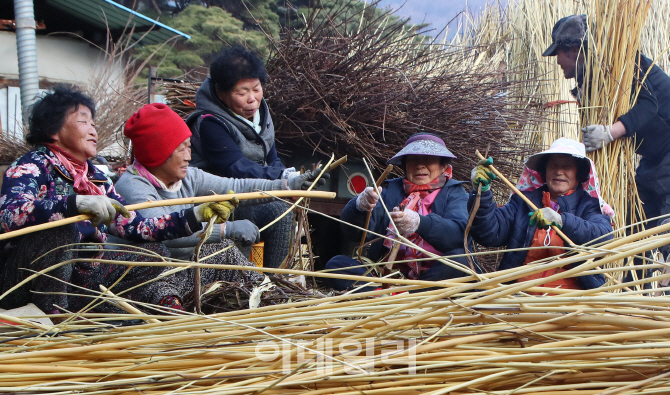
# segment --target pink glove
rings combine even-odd
[[[378,186],[378,191],[375,191],[373,187],[366,187],[362,193],[357,196],[356,202],[356,206],[358,210],[368,212],[373,210],[377,203],[382,190],[382,188]]]
[[[420,223],[420,215],[415,211],[411,210],[401,211],[396,206],[390,214],[396,228],[399,233],[404,236],[409,236],[417,231]]]

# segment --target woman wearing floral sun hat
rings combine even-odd
[[[493,200],[490,184],[495,178],[486,167],[492,164],[491,158],[480,162],[472,171],[472,182],[474,186],[482,185],[481,201],[471,229],[474,240],[486,247],[498,247],[505,246],[509,249],[556,246],[558,248],[543,248],[505,252],[498,269],[503,270],[521,266],[535,261],[564,253],[564,242],[550,226],[556,225],[575,243],[581,245],[612,232],[611,219],[615,213],[601,198],[598,178],[593,162],[585,156],[585,148],[583,144],[571,139],[559,138],[547,150],[531,156],[527,159],[517,186],[539,209],[533,213],[528,205],[518,195],[513,195],[505,206],[498,207]],[[606,282],[602,273],[562,279],[545,283],[544,287],[559,287],[565,289],[591,289],[602,285]],[[567,269],[560,268],[545,271],[517,280],[524,281],[551,276]],[[468,207],[472,207],[475,197],[474,191],[469,198]],[[609,235],[599,239],[603,241],[613,238]]]
[[[371,212],[368,230],[394,238],[395,229],[410,241],[424,249],[438,255],[446,256],[464,254],[463,241],[467,219],[466,204],[468,196],[461,182],[453,179],[451,161],[455,156],[447,149],[443,140],[437,136],[421,132],[410,137],[403,148],[387,162],[405,169],[405,177],[388,180],[388,186],[377,191],[371,186],[347,204],[341,215],[342,220],[363,227],[367,213]],[[437,281],[466,275],[471,269],[453,267],[433,260],[411,260],[428,257],[416,249],[402,245],[395,260],[408,262],[394,265],[406,278],[430,281]],[[351,268],[362,264],[351,257],[340,255],[331,259],[326,265],[326,269],[339,269],[334,273],[364,275],[367,270],[363,267]],[[392,241],[368,233],[366,241],[372,242],[366,255],[376,262],[388,253],[392,246]],[[340,290],[350,289],[355,286],[354,281],[337,279],[332,281],[333,288]],[[349,226],[345,232],[358,241],[361,237],[361,232],[352,232]],[[469,266],[465,256],[451,259],[465,266]],[[379,196],[390,211],[392,224],[379,200]]]

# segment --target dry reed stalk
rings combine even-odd
[[[231,200],[234,196],[241,200],[254,199],[261,199],[271,197],[310,197],[314,197],[330,199],[335,198],[335,193],[331,192],[313,191],[273,191],[271,192],[255,192],[225,195],[213,195],[155,201],[128,205],[125,207],[131,211],[154,207],[160,207],[169,205],[184,204],[199,204],[209,202]],[[0,234],[0,240],[7,239],[77,222],[87,220],[91,217],[88,215],[77,215],[77,216],[23,228],[18,230]],[[210,258],[209,256],[202,259]]]
[[[161,324],[108,328],[104,332],[80,331],[74,336],[41,338],[40,342],[28,339],[0,345],[0,357],[4,374],[0,374],[0,391],[51,393],[67,391],[119,394],[134,390],[152,393],[194,393],[209,392],[236,394],[255,392],[292,394],[413,393],[420,390],[438,393],[457,388],[456,393],[480,394],[531,393],[566,393],[570,390],[591,393],[635,388],[639,391],[663,393],[670,384],[663,372],[670,357],[670,345],[662,335],[670,331],[670,323],[657,320],[655,315],[670,307],[668,298],[612,296],[583,296],[572,305],[559,297],[527,297],[512,295],[475,303],[476,312],[463,307],[462,300],[444,299],[450,289],[346,301],[342,297],[303,302],[295,305],[271,306],[252,313],[241,311],[197,317],[171,317]],[[275,340],[287,345],[286,350],[302,359],[282,357],[280,351],[272,361],[264,357],[258,344]],[[561,305],[568,313],[526,313],[527,306],[544,307],[547,303]],[[332,356],[330,367],[314,358],[315,347],[297,348],[297,340],[320,346],[318,351]],[[400,340],[406,350],[414,340],[416,357],[400,352],[393,340]],[[373,339],[362,345],[366,355],[346,345],[358,339]],[[582,310],[588,306],[604,306],[603,312],[585,314]],[[92,328],[88,323],[75,322],[63,329]],[[367,374],[345,366],[343,362],[369,370]],[[632,312],[625,315],[616,312],[621,307]],[[414,375],[409,369],[414,362],[418,371]],[[283,338],[268,337],[273,333]]]

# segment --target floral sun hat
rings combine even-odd
[[[603,199],[601,194],[599,181],[595,166],[591,159],[586,157],[584,144],[572,139],[564,138],[559,138],[552,143],[549,149],[536,154],[532,155],[526,160],[522,173],[516,186],[521,192],[529,192],[537,189],[546,184],[538,171],[537,167],[543,157],[553,154],[569,154],[588,165],[590,169],[588,180],[582,183],[582,188],[591,196],[598,199],[602,213],[614,219],[615,214],[613,210]]]
[[[421,155],[442,157],[451,158],[457,158],[447,149],[443,140],[439,137],[435,135],[427,133],[419,133],[410,137],[405,144],[405,146],[395,155],[387,161],[387,164],[398,165],[398,166],[402,164],[402,157],[409,155]]]

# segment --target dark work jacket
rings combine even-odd
[[[207,78],[203,83],[196,94],[196,111],[188,117],[186,122],[193,134],[191,138],[192,146],[192,159],[190,165],[219,176],[237,178],[255,178],[275,180],[281,178],[282,173],[285,168],[278,157],[276,152],[274,127],[267,104],[263,98],[259,110],[261,117],[261,132],[257,133],[252,127],[234,114],[218,97],[211,79]]]
[[[474,219],[471,231],[471,235],[475,241],[486,247],[505,247],[509,249],[526,248],[530,246],[537,227],[530,227],[529,223],[531,208],[517,195],[513,195],[508,203],[501,207],[497,207],[490,191],[482,192],[480,206]],[[559,197],[557,202],[560,208],[563,225],[562,230],[574,243],[581,245],[591,241],[612,231],[611,220],[607,215],[602,214],[598,199],[592,197],[579,186],[577,190],[570,195]],[[512,251],[504,253],[499,266],[499,271],[522,266],[528,251]],[[599,287],[605,283],[605,277],[601,274],[576,277],[582,288],[587,289]],[[538,207],[543,207],[542,198],[543,192],[548,190],[545,185],[539,189],[531,192],[522,192]],[[474,203],[476,193],[472,191],[468,203],[468,210]],[[611,239],[612,234],[599,240],[604,241]]]
[[[464,233],[468,218],[466,207],[468,195],[462,185],[464,182],[451,179],[445,185],[438,194],[432,206],[432,213],[427,216],[421,216],[417,233],[444,256],[464,254]],[[389,211],[399,205],[405,197],[402,177],[388,181],[388,187],[383,188],[381,197]],[[379,234],[386,235],[390,220],[379,201],[372,212],[368,229]],[[341,219],[347,222],[363,227],[367,213],[356,208],[356,198],[349,201],[342,212]],[[389,250],[383,244],[383,240],[378,240],[371,245],[367,255],[371,259],[377,261]],[[344,233],[349,235],[354,240],[360,240],[361,232],[357,231],[353,232],[351,227],[343,225]],[[469,267],[466,257],[459,257],[452,260]],[[453,275],[449,278],[462,277],[464,273],[453,268]],[[379,237],[368,233],[366,242]]]
[[[647,74],[644,84],[640,90],[636,104],[625,114],[618,118],[626,128],[626,137],[636,136],[636,152],[644,157],[644,161],[649,161],[649,165],[659,163],[663,157],[670,152],[670,77],[661,69],[655,65],[651,68],[652,60],[642,55],[639,63],[634,70],[640,74],[633,84],[632,92],[635,93],[642,78]],[[577,92],[576,88],[572,92],[576,96]]]

